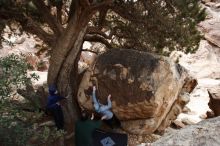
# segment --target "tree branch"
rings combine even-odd
[[[103,8],[107,6],[111,6],[109,5],[113,4],[114,0],[103,0],[102,2],[98,3],[93,3],[91,6],[92,11],[93,10],[97,10],[101,8]]]
[[[62,25],[62,11],[63,1],[62,0],[56,3],[57,13],[57,19],[60,25],[61,23]]]
[[[98,25],[98,26],[100,30],[103,26],[105,21],[105,19],[108,9],[106,8],[100,10]]]
[[[80,4],[81,4],[83,8],[87,8],[90,7],[90,4],[89,0],[80,0]]]
[[[133,14],[128,12],[129,11],[124,11],[127,10],[122,8],[118,6],[113,5],[115,6],[112,6],[109,8],[123,18],[133,22],[144,23],[142,24],[147,24],[147,22],[141,18],[137,18],[137,15],[134,14],[133,16]]]
[[[79,1],[78,0],[74,0],[71,2],[70,9],[68,17],[68,21],[67,21],[68,23],[70,19],[74,16],[77,9],[79,5]]]
[[[2,9],[0,11],[0,18],[8,20],[9,19],[13,19],[20,23],[22,26],[22,27],[24,30],[33,34],[35,34],[42,40],[50,46],[52,46],[55,41],[55,36],[49,34],[42,29],[39,24],[35,23],[32,19],[20,12],[10,10],[6,10]]]
[[[63,30],[62,25],[59,24],[58,21],[56,21],[55,17],[51,15],[51,14],[49,10],[44,3],[44,1],[42,0],[33,0],[34,5],[35,4],[37,8],[41,13],[44,19],[49,25],[54,32],[55,35],[58,36],[62,33]]]
[[[39,25],[40,24],[36,24],[31,18],[27,18],[27,20],[22,22],[21,23],[23,27],[23,29],[33,34],[35,34],[42,40],[50,46],[54,46],[53,45],[56,39],[54,35],[51,35],[45,32]]]
[[[107,39],[111,39],[112,35],[107,35],[107,34],[96,27],[88,27],[87,30],[87,34],[97,34],[102,36],[103,37]]]
[[[0,18],[3,19],[8,19],[13,18],[17,20],[18,19],[23,20],[24,18],[23,19],[24,15],[23,14],[16,11],[7,10],[3,9],[0,9]]]
[[[99,35],[91,35],[87,34],[84,38],[84,41],[97,42],[99,42],[105,45],[108,49],[113,48],[113,47],[106,39]]]

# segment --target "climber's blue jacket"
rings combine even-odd
[[[49,87],[49,94],[47,102],[47,107],[46,105],[47,109],[53,109],[59,107],[58,103],[57,105],[56,103],[61,100],[64,99],[63,97],[56,94],[57,89],[55,89],[57,88],[53,85]]]

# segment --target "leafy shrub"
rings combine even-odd
[[[27,64],[23,55],[19,56],[19,55],[12,54],[10,55],[0,59],[0,84],[1,88],[0,89],[0,99],[1,101],[8,97],[12,96],[13,91],[14,91],[19,88],[22,88],[29,84],[30,86],[31,82],[31,79],[38,79],[38,76],[35,74],[31,74],[30,77],[28,76],[27,71],[31,66],[28,64]]]
[[[31,79],[38,79],[38,76],[35,74],[31,74],[29,77],[27,71],[30,66],[30,65],[26,63],[24,56],[14,55],[16,54],[12,54],[3,58],[0,58],[0,92],[0,145],[7,146],[21,146],[26,145],[27,140],[28,140],[30,135],[32,134],[31,123],[26,124],[25,119],[26,119],[25,115],[23,111],[19,110],[18,106],[19,102],[15,104],[15,100],[14,102],[11,97],[15,94],[17,89],[21,88],[25,88],[26,86],[31,84]]]

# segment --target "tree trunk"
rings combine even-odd
[[[50,65],[48,75],[48,85],[54,84],[57,85],[59,93],[63,96],[68,98],[66,103],[63,107],[64,116],[65,122],[65,128],[67,132],[67,137],[71,138],[74,134],[74,128],[75,122],[78,118],[78,104],[76,98],[77,93],[78,89],[78,82],[77,67],[73,67],[76,62],[82,46],[84,37],[86,33],[87,25],[92,12],[88,12],[90,11],[79,9],[75,14],[69,22],[67,27],[61,36],[58,40],[52,53],[50,60]],[[72,140],[70,140],[69,144],[66,143],[65,145],[74,145]]]

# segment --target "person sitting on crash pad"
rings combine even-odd
[[[117,127],[117,128],[121,126],[121,124],[119,120],[113,113],[110,109],[112,108],[111,95],[111,94],[108,95],[107,100],[107,105],[104,105],[99,102],[98,101],[96,97],[96,86],[93,86],[92,97],[94,107],[96,112],[101,114],[101,120],[102,120],[112,129]]]
[[[76,122],[75,129],[75,142],[76,146],[92,146],[92,134],[95,130],[96,129],[100,128],[101,127],[101,123],[103,123],[99,120],[93,120],[94,118],[94,114],[92,114],[91,120],[88,115],[88,114],[85,110],[83,111],[82,111],[81,115],[81,119]]]

